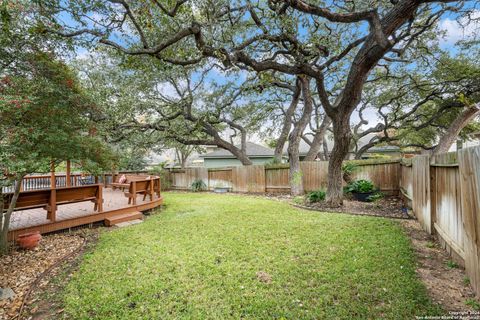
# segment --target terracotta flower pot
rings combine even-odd
[[[36,247],[41,239],[42,239],[42,237],[38,231],[35,232],[28,233],[20,235],[19,235],[17,239],[17,243],[22,249],[26,249],[30,250]]]

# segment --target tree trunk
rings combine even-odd
[[[440,139],[439,144],[433,149],[432,156],[440,153],[447,153],[451,146],[456,140],[460,132],[474,117],[480,113],[480,103],[478,103],[469,107],[457,116],[457,117],[452,123],[447,130]]]
[[[366,144],[356,151],[355,156],[355,160],[359,160],[363,158],[362,157],[368,150],[376,145],[376,143],[381,142],[378,140],[375,141],[377,142],[370,142]]]
[[[294,128],[290,134],[289,139],[288,151],[289,159],[289,179],[292,195],[302,195],[304,192],[302,174],[300,166],[299,151],[299,144],[304,131],[310,119],[313,108],[313,103],[309,86],[310,84],[310,79],[302,75],[299,79],[300,79],[304,103],[303,113],[300,119],[294,124]]]
[[[251,165],[253,164],[251,160],[249,158],[247,154],[246,147],[246,133],[245,136],[242,132],[242,137],[241,148],[239,148],[221,138],[217,131],[213,135],[215,144],[219,147],[220,147],[231,152],[242,164],[243,165]]]
[[[298,104],[301,89],[297,84],[296,90],[293,94],[291,103],[285,114],[283,125],[279,138],[277,140],[277,144],[274,153],[274,163],[281,163],[283,154],[283,150],[289,134],[292,124],[292,119]]]
[[[232,148],[227,148],[242,164],[242,165],[246,166],[249,165],[253,165],[252,161],[250,160],[245,151],[243,151],[233,146]]]
[[[23,176],[21,176],[15,180],[15,184],[14,193],[9,205],[5,212],[4,209],[4,196],[3,191],[1,186],[0,189],[0,200],[2,203],[0,204],[1,214],[1,222],[0,229],[1,227],[0,234],[0,255],[6,254],[8,251],[8,234],[11,216],[13,212],[20,193],[21,187],[23,180]]]
[[[289,179],[291,190],[291,194],[295,196],[301,195],[304,193],[303,182],[303,174],[300,166],[299,151],[298,153],[299,148],[290,143],[289,144],[288,150],[289,160]],[[291,149],[290,146],[293,146]]]
[[[343,117],[346,115],[339,114],[337,119],[333,122],[334,146],[329,160],[328,171],[327,203],[332,207],[338,207],[343,205],[343,189],[342,164],[345,158],[348,154],[351,136],[351,132],[349,124],[349,117]]]
[[[328,147],[327,140],[324,136],[323,143],[323,158],[325,158],[321,160],[329,160],[329,152]]]
[[[326,134],[327,130],[331,123],[331,120],[326,114],[319,128],[315,134],[312,143],[308,152],[304,160],[307,161],[314,161],[319,154],[321,148],[323,144],[324,138]]]

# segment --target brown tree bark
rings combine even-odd
[[[363,11],[341,13],[333,11],[327,6],[319,6],[303,0],[269,1],[279,15],[285,14],[287,7],[333,23],[352,23],[369,22],[369,34],[353,41],[338,54],[330,57],[320,65],[306,63],[304,59],[296,59],[297,63],[283,63],[271,58],[257,60],[257,55],[251,55],[248,49],[260,41],[273,41],[277,43],[295,41],[286,34],[276,35],[269,34],[266,27],[253,14],[251,19],[264,31],[263,35],[255,35],[239,44],[229,52],[224,47],[216,48],[211,45],[212,41],[205,39],[201,24],[197,22],[188,27],[179,30],[167,39],[150,46],[144,37],[140,37],[144,45],[130,48],[120,43],[115,43],[96,30],[86,29],[78,30],[68,33],[54,32],[63,36],[72,37],[87,33],[101,38],[100,42],[111,46],[127,54],[156,56],[172,63],[185,66],[197,63],[201,58],[187,60],[165,59],[160,53],[176,43],[187,37],[193,36],[197,50],[202,56],[216,59],[222,62],[225,67],[241,64],[258,72],[272,70],[291,75],[306,75],[315,79],[322,104],[334,124],[335,144],[330,158],[332,170],[329,174],[329,200],[335,204],[341,204],[342,189],[341,184],[341,162],[348,152],[348,146],[351,134],[348,125],[351,114],[360,101],[363,89],[370,72],[386,54],[394,49],[399,57],[413,40],[429,28],[428,22],[423,30],[417,31],[412,29],[418,8],[428,1],[410,0],[392,1],[393,5],[388,8],[381,9],[373,7]],[[349,65],[348,75],[342,91],[342,96],[333,107],[329,100],[331,96],[325,85],[325,71],[333,64],[345,58],[356,48],[360,48],[354,54],[354,59]],[[410,21],[408,29],[396,34],[399,29]],[[298,46],[294,45],[295,51],[290,53],[293,58],[299,54]],[[429,20],[433,22],[437,19],[434,11]],[[138,24],[133,23],[140,35],[142,31]],[[450,1],[432,0],[431,3],[441,3]]]
[[[328,127],[331,125],[331,120],[326,114],[317,132],[315,133],[314,138],[310,146],[310,148],[305,157],[304,161],[314,161],[319,154],[323,144]]]
[[[0,202],[1,223],[0,228],[1,226],[0,235],[0,255],[6,254],[8,251],[8,234],[10,223],[11,216],[14,210],[20,193],[21,187],[23,180],[23,175],[18,177],[15,181],[15,186],[13,195],[7,209],[5,211],[4,204],[4,200],[5,202],[3,191],[1,186],[0,189],[0,198],[1,204]]]
[[[300,166],[299,149],[300,140],[305,129],[309,122],[313,108],[313,103],[310,90],[310,78],[303,76],[299,76],[303,98],[304,105],[302,115],[298,121],[294,124],[294,128],[289,136],[288,154],[289,156],[289,181],[292,195],[302,195],[304,192],[302,174]]]
[[[289,107],[285,113],[285,117],[280,135],[277,140],[277,144],[275,148],[274,155],[274,161],[279,164],[282,160],[283,152],[284,147],[289,135],[292,126],[293,116],[297,107],[299,101],[301,89],[297,80],[297,84],[295,92],[293,93],[292,100]]]
[[[329,160],[329,153],[327,140],[324,136],[323,145],[323,159],[321,157],[321,160],[325,160]]]
[[[449,150],[452,145],[456,140],[461,130],[476,116],[480,114],[480,102],[469,107],[462,112],[457,117],[452,123],[447,130],[440,139],[439,143],[432,152],[432,156],[441,153],[445,153]]]
[[[343,188],[342,165],[345,158],[348,154],[351,136],[351,132],[349,124],[349,119],[339,115],[338,119],[333,122],[334,144],[329,161],[328,172],[327,196],[326,200],[330,207],[338,207],[343,205]]]

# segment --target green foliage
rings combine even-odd
[[[350,176],[352,174],[358,169],[358,165],[352,162],[344,162],[342,165],[342,172],[345,174]]]
[[[203,180],[202,179],[198,179],[194,181],[193,181],[191,185],[191,190],[194,192],[204,191],[207,190],[207,186]]]
[[[310,202],[312,203],[324,201],[326,197],[326,191],[322,190],[317,190],[319,191],[314,191],[310,192],[306,195],[306,199]]]
[[[303,173],[300,171],[296,172],[295,172],[292,179],[293,184],[298,185],[300,185],[302,181]]]
[[[172,183],[170,179],[170,174],[168,170],[164,168],[165,164],[161,164],[156,166],[154,166],[150,171],[149,169],[149,173],[160,177],[161,185],[161,189],[164,190],[169,190],[171,187]]]
[[[270,169],[288,169],[289,167],[289,163],[273,163],[273,161],[265,164],[265,168]]]
[[[436,246],[435,242],[431,241],[428,241],[426,245],[427,248],[435,248]]]
[[[146,150],[142,149],[134,148],[133,149],[129,148],[125,148],[120,154],[118,163],[117,164],[117,169],[120,170],[137,171],[144,170],[148,164],[146,157]]]
[[[292,199],[293,203],[299,205],[303,205],[305,201],[305,198],[302,196],[297,196]]]
[[[437,63],[426,66],[419,65],[413,70],[406,69],[402,71],[403,77],[387,80],[373,86],[367,86],[366,95],[374,107],[378,107],[396,129],[389,131],[390,135],[395,138],[394,143],[406,150],[412,150],[418,146],[431,147],[437,144],[439,137],[444,134],[457,117],[467,108],[475,103],[480,102],[480,65],[476,59],[469,59],[464,54],[453,57],[443,54],[439,58]],[[480,129],[480,122],[475,119],[464,125],[459,135],[463,139],[471,139],[470,134]],[[408,105],[412,106],[418,104],[418,109],[414,110],[404,107]],[[439,95],[440,91],[445,93]]]
[[[416,260],[408,238],[396,223],[383,219],[335,214],[324,214],[293,208],[287,203],[260,198],[230,195],[170,193],[164,194],[166,207],[141,224],[102,233],[97,246],[84,256],[78,269],[59,295],[63,296],[65,319],[134,319],[140,317],[146,319],[320,319],[413,319],[417,315],[438,315],[444,313],[429,298],[425,287],[416,274]],[[266,281],[258,275],[262,272],[271,276],[271,281]]]
[[[477,300],[473,298],[470,298],[465,301],[465,303],[466,305],[477,311],[480,311],[480,304]]]
[[[268,147],[272,149],[276,148],[278,142],[277,139],[270,138],[272,139],[267,139],[265,142]]]
[[[447,268],[451,269],[458,268],[459,268],[459,266],[456,262],[452,260],[448,260],[446,263]]]
[[[391,157],[391,156],[387,154],[377,153],[370,153],[369,155],[369,159],[390,159]]]
[[[379,200],[383,198],[384,198],[384,194],[381,192],[378,191],[373,194],[367,197],[367,200],[371,202],[374,202]]]
[[[366,193],[375,191],[375,187],[371,181],[363,179],[362,179],[351,182],[345,189],[345,192],[350,193]]]
[[[74,75],[63,63],[56,61],[54,57],[49,54],[38,52],[28,56],[30,70],[24,74],[17,74],[7,75],[0,79],[0,132],[7,133],[0,137],[0,172],[8,174],[0,176],[0,180],[5,184],[13,177],[19,176],[31,173],[48,171],[50,161],[54,160],[58,163],[64,160],[73,160],[82,164],[85,171],[97,172],[104,168],[110,169],[115,158],[113,152],[97,137],[91,133],[95,131],[95,124],[90,121],[89,117],[96,107],[85,96]]]

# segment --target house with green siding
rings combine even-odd
[[[240,161],[231,153],[227,150],[221,149],[215,151],[198,156],[203,159],[204,163],[204,167],[209,168],[217,168],[238,166],[242,165]],[[247,142],[246,147],[246,152],[253,164],[264,164],[272,161],[274,157],[274,150],[251,142]]]
[[[203,166],[207,168],[218,168],[238,166],[242,165],[241,163],[233,154],[226,150],[222,149],[217,149],[217,150],[204,154],[199,155],[198,158],[203,160]],[[263,164],[271,162],[274,156],[274,150],[264,146],[250,142],[247,142],[246,151],[247,155],[254,164]],[[400,148],[396,146],[376,146],[369,149],[363,154],[362,159],[366,159],[374,157],[382,156],[386,157],[397,158],[401,156]],[[299,150],[300,160],[302,161],[311,146],[301,140]],[[358,142],[356,147],[358,148],[366,144],[371,139],[371,135],[369,135],[364,137]],[[328,150],[332,150],[334,142],[327,138],[327,144]],[[283,162],[288,162],[288,154],[285,147],[283,155]],[[348,153],[347,159],[354,159],[355,153],[353,150]]]

